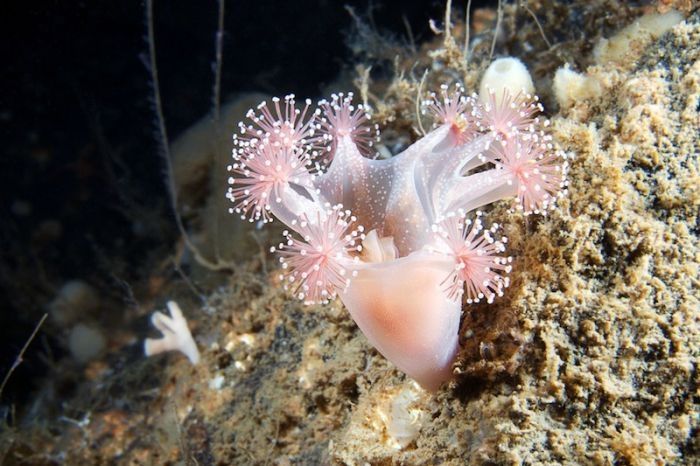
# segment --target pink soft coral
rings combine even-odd
[[[349,285],[351,277],[357,274],[355,268],[359,258],[350,254],[361,251],[361,247],[355,243],[363,230],[362,226],[352,230],[352,225],[356,219],[350,215],[350,211],[342,211],[341,206],[337,205],[327,211],[324,219],[318,211],[314,220],[303,214],[299,222],[293,222],[292,226],[301,234],[303,240],[296,239],[287,231],[283,232],[287,242],[279,244],[282,267],[287,273],[282,275],[296,291],[296,295],[307,304],[321,302],[325,303],[331,298],[335,297],[338,291],[344,291]]]
[[[446,278],[448,298],[457,299],[465,292],[467,304],[476,303],[485,298],[490,304],[496,296],[502,296],[504,287],[508,287],[509,279],[502,274],[510,272],[510,266],[511,258],[500,256],[504,252],[507,238],[503,237],[496,239],[495,235],[500,227],[494,223],[489,230],[485,230],[480,220],[481,212],[477,212],[476,220],[465,219],[462,215],[451,215],[435,228],[449,249],[449,254],[454,258],[455,268],[452,274]]]
[[[507,286],[511,259],[504,255],[506,239],[497,235],[497,226],[483,227],[480,212],[473,219],[467,214],[500,199],[513,198],[518,209],[528,213],[547,211],[565,190],[566,157],[554,150],[544,124],[537,115],[542,106],[527,95],[493,95],[485,105],[459,87],[451,95],[445,87],[425,105],[436,118],[436,128],[395,157],[383,160],[366,158],[376,135],[362,106],[352,106],[352,94],[340,94],[320,103],[320,110],[310,114],[308,101],[302,111],[295,108],[293,95],[284,99],[284,109],[275,98],[273,113],[263,104],[249,114],[252,123],[241,125],[235,143],[228,198],[235,204],[230,210],[252,221],[278,218],[302,238],[286,233],[286,242],[279,246],[285,276],[297,295],[306,302],[326,301],[338,294],[360,328],[380,352],[426,388],[434,389],[451,376],[451,366],[458,348],[458,330],[462,302],[493,301]]]

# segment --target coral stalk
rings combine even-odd
[[[240,134],[236,136],[228,198],[235,204],[230,210],[252,221],[278,219],[289,227],[283,243],[272,251],[281,253],[282,276],[300,299],[306,302],[324,302],[338,295],[367,338],[380,352],[426,388],[434,389],[451,377],[451,366],[458,349],[458,329],[462,303],[491,302],[506,289],[512,260],[505,255],[506,237],[499,237],[497,224],[485,229],[478,209],[502,199],[514,199],[517,210],[532,214],[552,208],[566,186],[566,162],[563,154],[555,150],[539,113],[542,109],[537,100],[523,93],[493,92],[485,104],[475,95],[467,96],[459,84],[451,94],[446,86],[423,105],[436,118],[435,128],[400,154],[380,161],[368,157],[376,136],[364,107],[352,105],[352,93],[334,95],[307,119],[309,103],[301,110],[295,108],[293,97],[287,97],[283,108],[277,98],[271,111],[265,103],[249,113],[250,123],[239,125]]]

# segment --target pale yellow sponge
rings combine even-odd
[[[485,72],[482,78],[479,89],[479,97],[482,102],[486,104],[490,102],[490,92],[497,96],[504,96],[504,90],[508,91],[509,95],[514,96],[522,92],[526,94],[534,95],[535,91],[534,85],[530,74],[523,62],[516,58],[512,57],[507,57],[494,60]]]
[[[595,79],[581,73],[571,70],[568,64],[558,69],[555,74],[553,81],[553,91],[558,103],[562,109],[567,109],[574,105],[577,101],[590,100],[600,95],[601,91],[600,83]]]
[[[623,64],[627,62],[634,61],[641,51],[652,41],[657,39],[685,18],[679,11],[671,10],[663,14],[652,13],[642,16],[632,23],[621,30],[614,36],[608,39],[601,39],[592,53],[597,64],[605,64],[610,63]]]

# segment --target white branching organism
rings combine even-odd
[[[178,304],[173,301],[169,301],[166,306],[170,312],[170,317],[158,311],[152,314],[151,320],[152,324],[164,335],[159,339],[146,338],[144,342],[144,351],[146,356],[150,356],[164,352],[177,350],[184,354],[192,364],[197,364],[200,358],[199,351],[188,327],[187,322]]]

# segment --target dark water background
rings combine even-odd
[[[4,1],[0,10],[0,136],[2,154],[0,161],[0,379],[6,372],[54,293],[66,280],[78,278],[94,285],[101,293],[120,293],[106,264],[115,259],[127,265],[122,280],[139,281],[148,253],[171,248],[177,234],[170,215],[154,129],[155,118],[151,103],[151,79],[142,61],[147,55],[144,2],[115,0],[66,1]],[[321,88],[353,65],[354,56],[346,44],[353,22],[344,5],[351,4],[361,16],[367,13],[368,1],[305,1],[239,0],[226,2],[222,87],[222,99],[239,92],[258,91],[280,94],[293,92],[300,97],[318,97]],[[156,0],[154,10],[158,67],[165,115],[171,140],[210,110],[218,7],[217,1]],[[417,41],[431,36],[427,19],[442,20],[444,1],[376,1],[372,16],[376,28],[402,42],[407,39],[405,21],[409,22]],[[38,354],[62,355],[61,345],[45,334],[36,339],[5,391],[0,404],[22,403],[46,369]],[[124,215],[123,193],[160,217],[160,227],[149,228]]]

